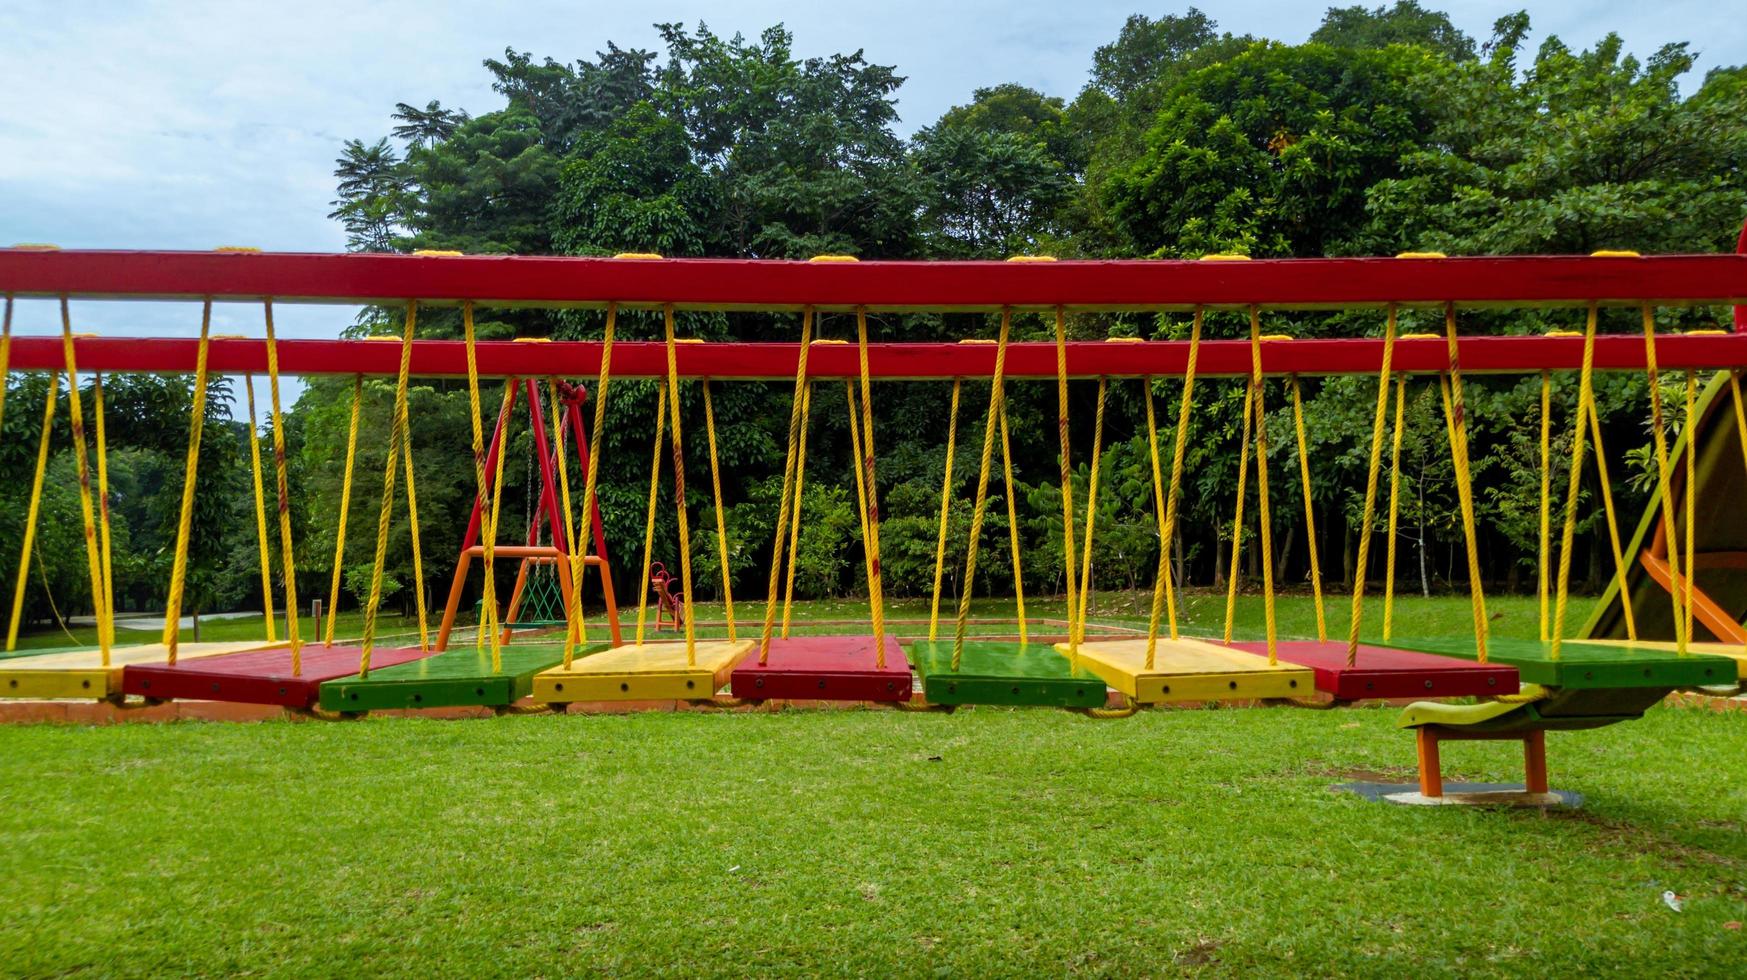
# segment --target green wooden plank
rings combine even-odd
[[[518,643],[501,648],[501,672],[492,672],[489,650],[453,650],[420,660],[372,671],[368,678],[347,677],[326,682],[321,686],[320,705],[325,710],[341,712],[452,706],[498,706],[511,704],[531,693],[533,675],[563,662],[563,645]],[[608,649],[608,644],[600,643],[579,647],[575,655],[584,656]]]
[[[1551,658],[1551,645],[1529,640],[1491,639],[1487,644],[1490,661],[1517,667],[1522,682],[1569,689],[1702,686],[1733,683],[1737,673],[1732,659],[1695,653],[1682,658],[1676,652],[1644,647],[1586,644],[1576,640],[1561,644],[1559,661]],[[1404,649],[1478,660],[1477,648],[1473,638],[1393,639],[1389,645]]]
[[[918,642],[907,647],[910,658],[923,682],[925,700],[937,704],[977,704],[1070,707],[1102,707],[1107,703],[1105,682],[1084,668],[1075,668],[1049,645],[1008,642],[973,641],[964,643],[959,670],[952,671],[953,642]]]

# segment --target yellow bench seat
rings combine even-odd
[[[39,699],[70,698],[105,698],[121,694],[123,669],[130,665],[153,665],[167,662],[168,650],[163,643],[111,647],[109,665],[103,665],[100,650],[94,648],[43,655],[0,662],[0,697]],[[251,651],[284,645],[258,641],[183,643],[178,645],[178,659],[192,659]]]
[[[757,647],[754,641],[697,641],[693,659],[689,665],[684,642],[645,643],[622,646],[574,660],[568,669],[560,665],[538,673],[533,678],[532,696],[537,702],[562,703],[585,701],[690,699],[712,698],[717,690],[727,684],[735,666]]]
[[[1279,698],[1311,695],[1315,689],[1312,669],[1282,660],[1270,665],[1266,657],[1203,640],[1158,638],[1152,668],[1146,668],[1147,639],[1085,641],[1078,648],[1079,663],[1137,703]],[[1054,646],[1064,657],[1069,655],[1068,643]]]

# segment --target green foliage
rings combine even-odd
[[[1328,9],[1321,24],[1310,36],[1309,42],[1349,48],[1382,48],[1394,44],[1418,45],[1439,53],[1452,61],[1472,59],[1475,55],[1474,41],[1454,26],[1446,13],[1421,7],[1418,0],[1397,0],[1392,7],[1379,6],[1369,9],[1361,5]]]

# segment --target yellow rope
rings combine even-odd
[[[1319,641],[1327,641],[1326,622],[1312,493],[1312,488],[1300,382],[1297,374],[1289,376],[1303,496],[1309,560]],[[1390,567],[1393,568],[1393,499],[1392,495]],[[1399,419],[1398,415],[1396,445],[1399,455]],[[1389,619],[1389,607],[1386,601],[1385,630]]]
[[[1657,495],[1660,503],[1671,572],[1680,568],[1677,527],[1672,496],[1672,477],[1669,454],[1665,434],[1665,421],[1662,403],[1655,337],[1654,314],[1650,306],[1646,305],[1641,308],[1643,334],[1645,339],[1646,372],[1651,410],[1653,444],[1658,471]],[[1680,588],[1668,589],[1671,603],[1673,628],[1676,634],[1677,650],[1684,655],[1689,637],[1684,630],[1685,619]],[[1621,602],[1628,602],[1630,598],[1622,592]]]
[[[1028,642],[1028,628],[1023,581],[1022,553],[1016,503],[1017,488],[1014,481],[1007,411],[1004,402],[999,421],[1006,503],[1015,595],[1019,641],[1022,645]]]
[[[426,602],[422,563],[421,537],[418,515],[410,417],[402,424],[403,455],[405,471],[414,580],[415,609],[417,617],[421,652],[428,652],[430,648],[428,635]]]
[[[1177,502],[1183,493],[1183,454],[1187,451],[1190,434],[1190,413],[1195,405],[1195,370],[1200,359],[1200,326],[1202,322],[1202,312],[1198,306],[1195,310],[1195,326],[1190,329],[1190,362],[1183,373],[1183,405],[1177,409],[1177,431],[1170,455],[1170,490],[1165,492],[1165,525],[1158,533],[1158,568],[1153,583],[1153,607],[1146,623],[1146,669],[1153,670],[1153,657],[1158,649],[1158,619],[1160,615],[1160,604],[1164,604],[1170,614],[1170,639],[1177,639],[1177,603],[1170,581],[1170,546],[1177,541]],[[1158,437],[1152,437],[1157,455]],[[1151,384],[1148,384],[1148,400],[1151,400]]]
[[[1172,463],[1172,469],[1166,505],[1165,548],[1174,547],[1181,487],[1189,428],[1189,421],[1193,405],[1193,387],[1197,371],[1204,311],[1197,307],[1194,311],[1182,399],[1179,411]],[[1176,603],[1170,576],[1166,573],[1164,591],[1168,614],[1171,638],[1175,640],[1179,638]],[[1149,628],[1148,669],[1152,666],[1158,623],[1157,597],[1155,597]],[[1165,568],[1166,557],[1161,554],[1161,568]]]
[[[301,676],[301,640],[296,587],[296,573],[290,513],[290,497],[288,485],[284,425],[280,391],[276,336],[271,299],[264,303],[266,347],[281,549],[281,573],[283,577],[285,594],[284,607],[287,611],[287,635],[291,656],[292,676]]]
[[[28,580],[28,569],[40,507],[60,382],[58,373],[51,373],[49,377],[38,450],[25,522],[22,529],[23,537],[21,554],[9,621],[6,649],[9,653],[16,649],[24,596]],[[170,644],[170,656],[173,663],[175,647],[172,640],[165,640]],[[172,598],[179,598],[173,579]]]
[[[863,458],[862,425],[854,381],[846,379],[844,384],[849,421],[848,427],[851,443],[852,465],[858,510],[858,516],[864,551],[864,568],[871,578],[873,569],[872,552],[866,530],[865,516],[868,508],[868,490],[865,470],[860,462]],[[872,609],[870,588],[870,619]]]
[[[481,600],[481,612],[476,632],[476,647],[489,643],[493,674],[501,670],[501,643],[496,627],[497,609],[494,572],[496,503],[501,501],[501,470],[506,448],[501,442],[495,467],[498,478],[489,500],[487,493],[486,452],[484,443],[479,393],[474,308],[472,302],[463,303],[464,337],[467,363],[470,412],[471,445],[477,487],[475,505],[480,514],[480,536],[482,544],[484,589]],[[514,381],[506,378],[503,400],[498,417],[498,424],[507,444],[507,426]],[[348,447],[348,472],[352,469]]]
[[[1349,623],[1347,661],[1349,667],[1356,665],[1370,548],[1383,442],[1392,375],[1393,352],[1397,328],[1397,313],[1395,305],[1388,306],[1367,473],[1367,486],[1359,529],[1358,549],[1354,575],[1351,611]]]
[[[1540,478],[1538,574],[1539,634],[1542,643],[1549,641],[1549,603],[1550,597],[1549,570],[1551,558],[1550,547],[1551,445],[1551,374],[1544,369],[1541,373]],[[1655,375],[1653,350],[1650,354],[1650,372]]]
[[[1262,564],[1264,583],[1264,607],[1269,666],[1277,664],[1277,629],[1273,571],[1274,560],[1271,539],[1271,520],[1268,477],[1264,378],[1261,364],[1259,310],[1253,305],[1250,309],[1250,331],[1252,362],[1252,380],[1255,392],[1254,400],[1257,473]]]
[[[1148,447],[1154,498],[1160,556],[1157,568],[1150,610],[1147,644],[1147,669],[1151,669],[1157,642],[1157,630],[1162,617],[1168,578],[1169,535],[1167,531],[1168,517],[1158,443],[1156,416],[1153,395],[1153,378],[1149,376],[1144,379]]]
[[[955,674],[960,668],[973,591],[976,560],[985,515],[990,471],[999,416],[1003,406],[1005,362],[1011,327],[1011,309],[1002,308],[995,363],[991,381],[990,403],[985,424],[978,482],[968,540],[965,570],[958,607],[951,669]]]
[[[1225,644],[1232,641],[1241,553],[1252,425],[1254,418],[1253,410],[1255,394],[1253,379],[1246,376],[1237,489],[1237,497],[1232,526],[1232,539],[1223,638]]]
[[[590,448],[582,501],[585,541],[572,541],[570,557],[571,564],[572,604],[577,611],[579,626],[579,639],[587,639],[581,631],[586,625],[581,616],[581,582],[588,545],[594,526],[600,457],[606,420],[607,397],[611,368],[611,358],[616,329],[617,304],[609,304],[604,325],[600,369],[597,379],[593,423],[589,436]],[[574,646],[567,635],[564,664],[567,669],[573,664]]]
[[[1068,410],[1068,390],[1066,356],[1066,323],[1065,310],[1058,306],[1055,311],[1055,329],[1058,407],[1059,475],[1063,513],[1063,569],[1066,582],[1070,663],[1078,667],[1078,643],[1077,634],[1073,627],[1077,603],[1077,597],[1074,570],[1076,566],[1074,534],[1075,523],[1071,479],[1072,475]]]
[[[248,435],[259,554],[259,560],[266,642],[276,643],[276,618],[272,594],[270,546],[265,504],[265,495],[260,454],[258,421],[252,375],[244,374],[244,381],[248,414]]]
[[[1076,616],[1071,618],[1069,628],[1073,630],[1075,650],[1083,642],[1092,586],[1091,577],[1094,535],[1101,470],[1101,457],[1106,409],[1108,380],[1101,376],[1098,381],[1095,408],[1094,436],[1088,486],[1088,495],[1079,587],[1079,605]]]
[[[412,345],[416,327],[417,301],[408,301],[390,428],[381,503],[379,509],[377,534],[371,586],[366,606],[361,647],[359,677],[365,679],[368,675],[381,598],[399,455],[405,441],[404,432],[408,421],[406,407]]]
[[[788,532],[787,563],[784,591],[781,636],[786,639],[790,634],[800,539],[800,524],[802,512],[807,455],[808,431],[810,427],[811,398],[813,386],[810,380],[802,392],[802,419],[794,473],[794,497]]]
[[[177,659],[180,614],[185,588],[187,557],[191,527],[199,452],[203,428],[208,378],[208,354],[212,305],[210,299],[203,304],[203,314],[197,352],[188,448],[185,457],[184,479],[179,513],[177,538],[173,558],[171,580],[167,597],[164,636],[163,640],[167,648],[167,663],[174,665]],[[51,411],[53,390],[51,385]]]
[[[93,387],[95,426],[95,449],[98,490],[101,573],[103,590],[102,601],[107,621],[105,629],[108,643],[113,646],[115,639],[114,612],[114,588],[108,482],[106,460],[107,453],[103,380],[101,372],[93,372]]]
[[[578,640],[586,642],[586,624],[581,614],[580,593],[577,583],[580,570],[577,558],[582,545],[576,534],[576,525],[568,476],[568,459],[563,431],[563,417],[556,378],[548,378],[547,387],[552,429],[561,495],[560,499],[566,539],[565,563],[570,573],[571,588],[563,595],[566,617],[565,646],[572,647]],[[554,527],[552,537],[556,540],[558,528]],[[560,570],[555,565],[553,570],[555,574]]]
[[[1404,425],[1404,416],[1407,378],[1403,375],[1397,379],[1391,451],[1390,492],[1387,526],[1386,569],[1382,638],[1386,643],[1393,637],[1393,607],[1397,567],[1400,482],[1400,462]]]
[[[761,632],[759,661],[761,665],[768,663],[769,650],[775,628],[775,607],[785,540],[791,515],[791,507],[797,468],[802,465],[798,448],[805,426],[804,419],[810,388],[807,373],[814,313],[807,307],[803,315],[785,458],[784,476],[777,518],[771,563],[768,574],[766,607]],[[793,551],[791,546],[790,564],[793,569]],[[798,509],[793,516],[798,521]]]
[[[866,309],[857,307],[857,320],[862,422],[863,467],[865,471],[866,495],[864,510],[864,529],[867,539],[867,557],[871,612],[876,654],[876,667],[883,670],[886,663],[883,589],[879,529],[879,509],[875,462],[875,455]]]
[[[684,626],[687,666],[695,666],[694,602],[692,584],[689,527],[684,487],[684,467],[680,412],[673,305],[669,304],[664,307],[665,341],[669,397],[668,406],[676,507],[678,518],[678,542],[681,567],[685,622]]]
[[[1560,660],[1568,595],[1568,584],[1586,440],[1586,420],[1593,407],[1591,385],[1594,343],[1597,325],[1597,306],[1592,302],[1589,307],[1584,336],[1584,344],[1580,378],[1579,403],[1573,429],[1573,444],[1562,528],[1553,629],[1550,642],[1550,659]]]
[[[1744,406],[1740,380],[1740,372],[1736,370],[1731,370],[1728,375],[1736,420],[1738,440],[1743,454],[1743,461],[1747,464],[1747,406]]]
[[[1682,600],[1685,618],[1683,634],[1690,640],[1694,632],[1694,585],[1696,552],[1695,531],[1695,462],[1698,449],[1697,419],[1695,402],[1696,376],[1690,367],[1685,373],[1683,433],[1686,437],[1686,451],[1684,455],[1683,510],[1685,557],[1685,570]],[[1683,646],[1680,654],[1686,655]]]
[[[639,646],[644,642],[646,614],[658,502],[660,468],[667,416],[667,389],[665,385],[658,386],[657,423],[653,445],[648,500],[645,525],[646,529],[641,573],[636,642]]]
[[[952,387],[949,411],[949,424],[946,448],[932,594],[928,637],[931,642],[936,640],[948,534],[948,522],[951,498],[953,469],[959,413],[962,379],[954,378]]]
[[[1589,417],[1590,436],[1594,446],[1594,452],[1616,574],[1616,582],[1623,599],[1627,594],[1627,566],[1621,542],[1599,419],[1599,412],[1592,412]],[[1634,615],[1630,602],[1623,602],[1622,607],[1628,640],[1634,640],[1638,638]]]
[[[505,636],[501,628],[501,611],[497,608],[494,571],[497,533],[501,525],[501,511],[504,487],[504,467],[508,452],[508,422],[511,416],[515,396],[514,391],[517,379],[509,376],[506,380],[500,415],[504,425],[505,439],[500,443],[492,478],[492,494],[489,525],[484,538],[483,553],[487,570],[484,576],[484,583],[491,602],[490,620],[492,625],[493,645],[492,665],[494,674],[501,673],[501,649]]]
[[[80,504],[84,530],[88,569],[96,617],[101,664],[106,667],[110,665],[110,647],[103,589],[103,585],[85,434],[68,300],[64,294],[60,300],[63,346],[69,390],[69,417],[79,484]]]
[[[1488,619],[1480,567],[1470,456],[1467,435],[1465,404],[1460,367],[1456,316],[1453,304],[1445,304],[1445,327],[1448,370],[1440,379],[1440,388],[1445,410],[1446,426],[1456,473],[1459,504],[1463,525],[1466,557],[1470,582],[1471,609],[1479,663],[1488,663]]]
[[[324,640],[326,646],[331,647],[334,641],[336,616],[338,609],[351,496],[353,484],[362,395],[363,378],[361,374],[355,376],[348,427],[347,443],[337,524],[335,549],[331,572],[329,607]],[[261,517],[261,534],[263,550],[263,564],[265,564],[264,513]],[[474,418],[477,428],[477,385],[471,391],[475,403]],[[251,428],[253,431],[253,415],[251,411]],[[470,369],[473,367],[470,355]]]
[[[731,642],[737,639],[731,587],[731,578],[720,475],[711,382],[706,377],[702,382],[702,387],[717,533],[718,552],[728,638]]]

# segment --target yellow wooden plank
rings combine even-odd
[[[733,668],[757,646],[752,640],[699,642],[695,645],[694,662],[688,665],[684,643],[656,643],[627,645],[575,660],[569,669],[558,666],[534,675],[532,696],[536,701],[557,702],[709,698],[729,681]]]
[[[40,699],[65,698],[104,698],[120,691],[122,669],[130,665],[159,664],[167,661],[167,648],[161,643],[112,648],[109,665],[104,667],[99,649],[77,650],[0,662],[0,697]],[[255,650],[284,644],[269,644],[264,641],[183,643],[178,646],[178,659],[193,659]]]
[[[1688,642],[1687,653],[1721,656],[1736,660],[1739,680],[1747,683],[1747,649],[1739,645],[1712,641]],[[1670,652],[1678,652],[1678,644],[1673,641],[1657,641],[1614,639],[1581,639],[1568,642],[1592,645],[1635,647]]]
[[[1143,639],[1103,640],[1079,644],[1079,663],[1099,676],[1109,685],[1140,703],[1275,698],[1309,696],[1315,691],[1313,670],[1284,660],[1270,666],[1266,657],[1198,639],[1157,640],[1153,669],[1145,668],[1147,641]],[[1055,644],[1056,651],[1069,656],[1068,644]]]

